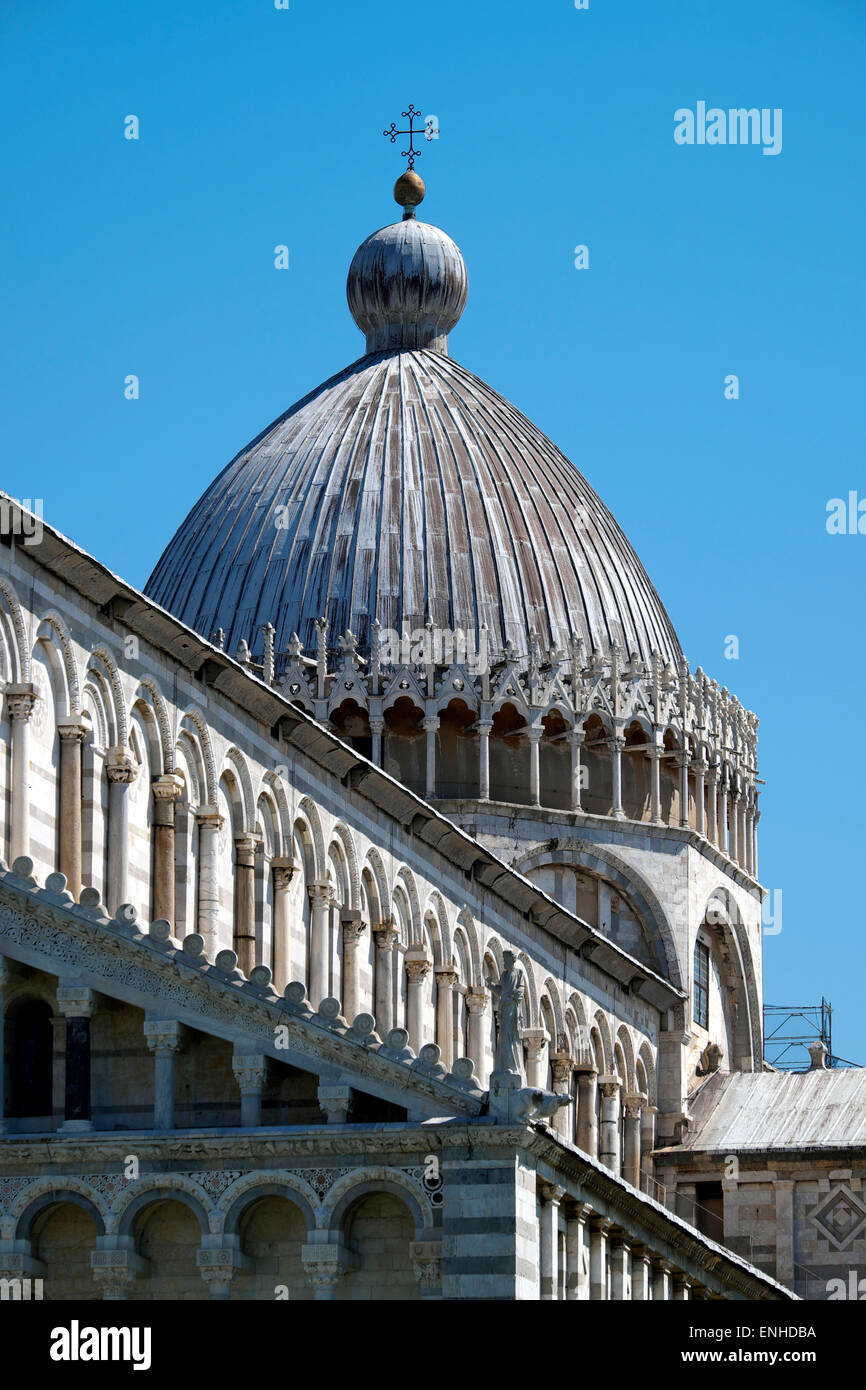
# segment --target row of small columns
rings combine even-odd
[[[541,1182],[537,1191],[540,1200],[539,1241],[540,1294],[542,1300],[642,1301],[703,1299],[709,1296],[705,1287],[690,1277],[610,1220],[595,1213],[589,1205],[567,1196],[565,1189],[552,1183]],[[560,1288],[559,1236],[561,1211],[565,1219],[565,1287]],[[589,1229],[589,1270],[585,1271],[582,1258]]]
[[[80,1133],[93,1131],[91,1100],[91,1022],[94,1006],[94,991],[77,983],[60,983],[57,992],[57,1009],[65,1024],[64,1118],[60,1126],[60,1133]],[[154,1099],[153,1128],[158,1132],[175,1129],[175,1058],[184,1045],[184,1029],[178,1021],[147,1018],[144,1023],[144,1040],[154,1059]],[[262,1099],[267,1070],[267,1057],[251,1045],[236,1044],[232,1055],[232,1069],[241,1096],[241,1126],[256,1128],[262,1124]],[[322,1085],[318,1089],[318,1104],[330,1123],[346,1123],[352,1104],[351,1087]],[[0,1047],[3,1042],[4,992],[8,976],[5,961],[0,957]],[[0,1067],[0,1116],[3,1115],[4,1070]],[[6,1131],[5,1121],[0,1118],[0,1135]]]
[[[150,1262],[135,1252],[133,1236],[106,1235],[97,1237],[91,1256],[92,1273],[105,1301],[124,1301],[134,1280],[148,1278]],[[208,1235],[196,1255],[196,1264],[212,1301],[230,1300],[231,1283],[239,1273],[255,1271],[255,1261],[241,1252],[238,1236]],[[301,1260],[305,1276],[312,1287],[314,1300],[334,1300],[340,1279],[357,1267],[358,1259],[341,1237],[326,1244],[312,1241],[301,1246]],[[441,1299],[441,1242],[411,1241],[409,1255],[422,1299]],[[0,1242],[0,1276],[31,1281],[50,1276],[50,1269],[32,1254],[32,1242],[24,1239]],[[289,1297],[291,1291],[286,1287],[284,1297]],[[274,1297],[280,1296],[275,1286]]]
[[[681,826],[689,826],[689,771],[695,776],[696,830],[754,876],[757,876],[757,823],[759,819],[757,787],[742,787],[740,777],[681,750],[665,750],[661,741],[662,730],[657,729],[651,741],[632,750],[648,753],[651,765],[651,822],[662,825],[660,764],[663,758],[675,759],[679,768],[680,784]],[[611,817],[626,819],[622,801],[622,758],[627,742],[620,731],[598,743],[610,749],[612,782]],[[570,810],[581,811],[582,782],[581,758],[586,736],[584,729],[572,729],[557,737],[567,740],[571,750]],[[540,767],[540,741],[545,732],[540,722],[515,731],[526,736],[530,747],[530,805],[541,806]],[[489,738],[493,727],[492,720],[481,719],[473,726],[479,737],[479,800],[490,800]],[[436,794],[436,734],[441,723],[437,715],[423,719],[426,742],[426,797],[432,800]],[[384,719],[379,717],[370,719],[372,734],[372,761],[381,766]],[[708,784],[709,817],[705,814],[704,795]],[[729,801],[732,809],[729,829]]]

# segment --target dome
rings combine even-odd
[[[446,352],[445,338],[460,318],[466,303],[468,283],[465,264],[459,248],[442,230],[411,217],[375,232],[360,245],[352,260],[347,279],[347,296],[350,309],[359,328],[366,334],[368,354],[388,349],[429,347]]]
[[[460,250],[444,232],[414,219],[424,184],[404,174],[394,193],[407,209],[403,221],[375,232],[356,250],[346,290],[353,317],[367,337],[367,354],[290,408],[232,461],[203,494],[164,551],[146,587],[147,595],[209,640],[221,629],[231,652],[244,640],[260,654],[262,625],[273,624],[278,653],[297,635],[307,653],[316,651],[316,620],[326,617],[331,647],[349,629],[366,649],[374,622],[399,633],[426,625],[481,640],[484,627],[490,655],[512,643],[517,655],[527,655],[533,632],[544,650],[565,650],[573,637],[581,637],[588,651],[618,647],[647,661],[654,650],[676,664],[682,657],[672,624],[642,565],[612,515],[572,463],[514,406],[447,355],[447,334],[461,316],[468,281]]]
[[[479,634],[485,623],[493,650],[509,641],[523,654],[533,629],[544,646],[564,648],[572,632],[592,648],[606,649],[613,640],[648,659],[653,648],[672,661],[681,656],[673,627],[643,567],[611,514],[571,462],[513,405],[452,359],[427,349],[371,355],[332,378],[287,412],[235,458],[202,496],[163,553],[146,588],[148,595],[208,639],[221,627],[231,651],[244,639],[261,651],[260,625],[273,623],[278,651],[297,633],[307,653],[315,651],[315,620],[324,615],[329,621],[330,642],[350,628],[365,647],[375,617],[386,629],[421,628],[429,617],[438,628]]]

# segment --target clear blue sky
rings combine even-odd
[[[866,7],[858,0],[691,0],[685,5],[595,0],[583,12],[569,0],[437,0],[436,4],[295,0],[282,12],[269,0],[152,0],[139,4],[5,1],[0,22],[3,171],[3,487],[20,498],[42,497],[46,518],[138,586],[190,505],[231,456],[292,402],[364,350],[343,298],[346,268],[358,242],[396,215],[390,188],[404,165],[380,132],[409,102],[439,117],[441,134],[418,161],[429,188],[422,214],[455,237],[469,264],[470,298],[450,350],[533,418],[585,472],[625,528],[671,613],[687,655],[759,712],[762,774],[761,879],[783,894],[783,931],[764,939],[767,1001],[833,1001],[835,1051],[866,1064],[864,913],[857,876],[864,857],[863,605],[866,536],[828,536],[825,504],[856,489],[865,499],[863,290]],[[674,110],[697,105],[783,109],[783,151],[674,144]],[[274,270],[273,247],[289,245],[291,269]],[[140,400],[123,399],[127,374],[140,376]],[[739,375],[740,400],[724,400],[726,374]],[[577,243],[590,246],[589,270],[572,267]],[[139,116],[140,140],[123,139],[124,117]],[[724,659],[726,636],[739,637],[739,660]]]

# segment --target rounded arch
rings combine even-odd
[[[550,1043],[551,1051],[559,1051],[566,1037],[565,1017],[558,985],[549,975],[544,981],[540,994],[540,1001],[548,999],[553,1017],[555,1031]],[[541,1022],[541,1001],[539,1007],[539,1019]]]
[[[246,757],[233,745],[227,751],[224,758],[221,779],[225,777],[226,772],[233,772],[240,795],[238,806],[241,816],[241,822],[238,826],[238,831],[250,834],[255,832],[255,801],[251,777]]]
[[[143,703],[148,703],[147,696],[152,707],[159,733],[162,771],[166,773],[174,772],[174,748],[168,711],[165,699],[157,683],[153,678],[146,676],[141,679],[135,698]]]
[[[326,875],[327,863],[324,837],[321,819],[318,808],[314,802],[307,796],[303,796],[298,804],[295,815],[295,821],[303,817],[306,823],[313,852],[313,863],[314,877],[324,879]]]
[[[44,614],[40,622],[36,640],[51,640],[57,646],[62,666],[66,709],[57,712],[69,715],[78,715],[81,711],[81,691],[78,672],[71,635],[65,622],[59,614],[52,610]]]
[[[453,960],[453,945],[446,906],[441,895],[437,890],[433,890],[428,895],[424,911],[424,923],[433,954],[434,969],[450,966]]]
[[[381,854],[374,846],[367,851],[362,874],[367,873],[372,881],[378,905],[379,920],[383,921],[391,918],[392,912],[388,880]],[[407,919],[407,929],[410,924]]]
[[[200,746],[197,736],[188,729],[182,728],[179,733],[174,752],[173,762],[174,768],[182,777],[186,786],[188,799],[191,805],[199,805],[208,803],[208,794],[206,788],[206,774]]]
[[[188,1206],[198,1220],[203,1235],[219,1232],[219,1217],[205,1191],[198,1183],[182,1174],[162,1174],[140,1180],[118,1208],[116,1215],[117,1234],[131,1236],[136,1218],[146,1207],[164,1201],[177,1200]]]
[[[596,1033],[601,1044],[605,1072],[610,1074],[613,1070],[613,1046],[610,1027],[606,1016],[601,1010],[597,1010],[592,1021],[592,1028]]]
[[[318,1228],[340,1233],[352,1206],[363,1197],[377,1193],[388,1193],[403,1200],[409,1208],[415,1224],[415,1239],[424,1239],[433,1228],[433,1214],[428,1202],[411,1178],[400,1170],[377,1165],[359,1169],[337,1181],[323,1200],[318,1215]]]
[[[632,1092],[636,1090],[636,1074],[634,1046],[629,1031],[624,1024],[617,1029],[616,1040],[621,1050],[625,1068],[625,1079],[627,1083],[627,1089]]]
[[[312,1190],[300,1179],[290,1172],[283,1171],[278,1174],[265,1172],[247,1174],[236,1180],[220,1197],[217,1207],[221,1221],[221,1230],[228,1236],[236,1235],[241,1221],[251,1206],[266,1197],[282,1197],[291,1202],[301,1211],[309,1233],[316,1229],[316,1197]]]
[[[643,877],[637,874],[631,865],[607,848],[574,839],[553,841],[543,850],[525,856],[514,865],[515,870],[525,876],[536,869],[565,864],[586,870],[616,886],[637,910],[643,922],[650,925],[661,947],[662,957],[669,981],[678,989],[684,989],[682,972],[677,952],[674,932],[660,899]]]
[[[100,645],[91,653],[86,670],[99,672],[110,691],[110,701],[117,746],[126,748],[128,741],[128,725],[125,699],[118,666],[113,655],[105,645]]]
[[[471,965],[471,980],[466,981],[476,986],[482,984],[482,955],[480,945],[478,926],[472,914],[468,908],[463,908],[458,915],[457,922],[467,940]]]
[[[26,626],[22,609],[13,585],[4,577],[0,577],[0,593],[5,601],[11,628],[13,641],[9,643],[9,651],[13,663],[12,680],[16,683],[26,683],[30,681],[31,672],[30,653]]]
[[[337,822],[334,826],[332,832],[332,845],[336,840],[341,844],[347,869],[349,900],[345,905],[352,910],[358,910],[361,904],[360,875],[357,852],[354,837],[348,827],[342,822]]]
[[[657,1103],[656,1070],[652,1051],[648,1043],[644,1041],[639,1048],[638,1057],[639,1063],[642,1067],[646,1079],[648,1104],[654,1107]]]
[[[34,1222],[47,1208],[68,1203],[77,1206],[86,1212],[93,1221],[98,1236],[108,1233],[110,1222],[110,1210],[99,1193],[84,1182],[73,1177],[60,1178],[52,1177],[39,1180],[23,1190],[12,1205],[9,1213],[10,1221],[13,1226],[15,1239],[29,1240],[32,1234]]]
[[[413,941],[423,942],[423,926],[420,899],[414,874],[409,867],[404,865],[398,870],[395,881],[401,885],[406,896],[410,911],[410,929]]]
[[[277,809],[282,849],[283,854],[290,856],[293,828],[293,820],[284,782],[277,771],[267,771],[263,774],[260,795],[262,790],[267,789],[272,797]]]
[[[744,924],[736,898],[726,885],[717,885],[709,894],[698,928],[707,931],[716,944],[719,963],[723,969],[726,985],[740,1005],[732,1010],[732,1042],[735,1056],[728,1059],[729,1065],[741,1071],[746,1060],[754,1071],[762,1067],[762,1030],[761,1005],[757,987],[753,956],[748,931]]]
[[[182,715],[180,727],[188,733],[191,740],[196,743],[204,766],[204,788],[207,805],[215,805],[217,796],[217,783],[216,764],[210,730],[202,712],[193,706],[189,706]],[[190,724],[195,733],[194,735],[189,728]]]

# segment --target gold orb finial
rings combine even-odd
[[[397,180],[394,187],[394,198],[398,205],[404,209],[404,220],[415,218],[415,208],[423,201],[425,194],[425,185],[423,180],[414,169],[408,169]]]

